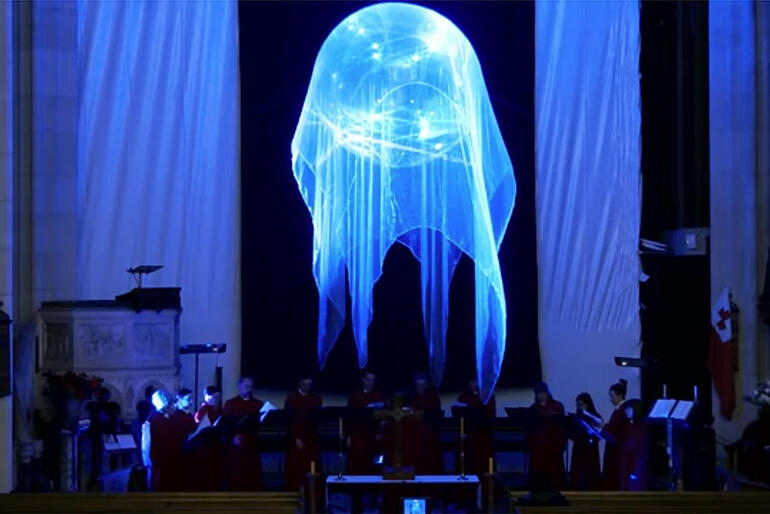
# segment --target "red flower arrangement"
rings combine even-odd
[[[89,375],[85,373],[47,371],[43,373],[46,381],[43,391],[43,395],[53,397],[54,399],[72,399],[81,401],[86,400],[91,398],[93,392],[102,386],[104,379],[94,375]]]

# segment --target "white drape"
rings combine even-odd
[[[135,264],[162,264],[166,267],[145,280],[144,286],[181,286],[183,310],[179,331],[183,343],[226,342],[231,346],[224,358],[228,379],[235,380],[239,371],[240,325],[239,79],[237,5],[233,2],[82,2],[77,7],[78,118],[77,171],[77,232],[78,296],[82,298],[109,298],[134,286],[125,269]],[[208,365],[200,378],[206,385],[214,378]],[[183,381],[191,387],[189,368]]]
[[[541,354],[543,374],[554,394],[572,408],[576,394],[588,391],[605,417],[611,412],[607,397],[608,387],[622,377],[629,379],[639,376],[635,370],[616,368],[613,356],[638,356],[640,328],[638,303],[640,266],[638,252],[641,207],[640,162],[639,4],[635,2],[583,1],[538,1],[536,5],[536,182]],[[629,395],[638,395],[638,380],[629,380]]]

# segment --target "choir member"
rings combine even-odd
[[[375,470],[373,459],[378,450],[378,438],[379,424],[373,419],[353,419],[348,421],[348,436],[347,440],[348,448],[348,474],[372,474]],[[384,407],[387,403],[387,399],[384,393],[375,389],[376,377],[372,371],[367,371],[362,374],[361,388],[355,391],[349,396],[347,404],[351,408],[374,407]]]
[[[136,419],[132,422],[131,431],[138,448],[138,456],[141,461],[142,458],[141,446],[142,442],[142,429],[151,411],[155,409],[151,402],[152,395],[157,389],[151,385],[145,388],[144,394],[144,398],[136,404]]]
[[[632,399],[624,403],[623,413],[628,422],[625,427],[620,446],[620,489],[630,491],[642,491],[647,490],[648,464],[649,445],[647,427],[644,422],[644,411],[640,400]]]
[[[94,394],[94,400],[85,404],[85,411],[89,414],[89,418],[91,422],[89,429],[91,433],[96,435],[109,434],[116,434],[122,425],[121,408],[117,402],[111,401],[111,392],[105,387],[99,387]]]
[[[737,460],[738,472],[743,474],[751,480],[770,484],[770,409],[760,408],[758,412],[758,417],[744,428],[741,438],[733,446],[737,453]]]
[[[604,490],[620,490],[620,446],[625,428],[629,423],[624,411],[624,405],[627,392],[627,380],[621,379],[611,386],[609,392],[610,401],[615,408],[608,423],[603,426],[602,433],[606,443],[604,456],[602,484]]]
[[[227,489],[234,491],[255,491],[261,488],[262,469],[257,437],[257,432],[252,423],[244,422],[241,427],[236,429],[236,433],[230,441],[227,453],[229,457],[228,466]],[[258,415],[265,403],[253,396],[253,380],[249,377],[241,377],[238,383],[238,395],[226,401],[223,408],[223,416],[235,416],[242,417]]]
[[[221,414],[222,410],[220,406],[221,396],[219,389],[216,386],[210,385],[204,389],[203,394],[204,400],[194,415],[196,423],[201,423],[205,418],[210,426],[214,424],[214,423]]]
[[[178,411],[192,415],[194,414],[193,393],[191,389],[187,388],[181,388],[177,394],[176,401],[176,407]]]
[[[91,450],[91,480],[94,484],[98,477],[103,457],[104,443],[102,436],[106,434],[115,434],[119,432],[122,426],[121,408],[119,404],[110,400],[110,391],[105,387],[100,387],[94,392],[93,400],[85,405],[85,410],[89,416],[90,424],[88,433]]]
[[[440,399],[436,393],[430,390],[430,382],[428,376],[422,372],[415,376],[414,383],[414,390],[409,399],[409,404],[414,410],[423,411],[423,418],[413,417],[406,418],[405,435],[405,460],[409,463],[414,465],[416,474],[440,474],[444,471],[442,451],[438,427],[435,420],[429,418],[430,414],[434,414],[441,409]]]
[[[140,425],[144,423],[147,419],[151,411],[155,409],[155,408],[151,401],[152,395],[158,390],[154,386],[150,385],[145,388],[144,394],[144,398],[137,403],[136,408],[138,419]]]
[[[569,479],[569,489],[574,490],[594,490],[600,487],[600,479],[599,438],[598,434],[603,423],[603,419],[596,409],[590,394],[583,392],[576,397],[576,413],[574,422],[571,426],[570,436],[573,442]]]
[[[182,469],[182,444],[195,429],[195,425],[192,416],[182,414],[177,411],[171,396],[165,391],[159,390],[152,394],[152,402],[155,408],[150,414],[142,429],[142,451],[144,463],[149,475],[149,490],[154,491],[179,491],[185,488],[185,475],[179,471]]]
[[[288,429],[288,448],[286,460],[286,472],[285,477],[287,490],[297,490],[303,485],[305,475],[309,472],[311,460],[319,464],[320,452],[316,427],[308,416],[310,410],[319,408],[323,405],[320,395],[312,392],[313,380],[308,376],[299,381],[297,391],[290,393],[285,401],[284,409],[293,414]]]
[[[193,489],[197,491],[206,491],[219,490],[222,485],[222,472],[223,466],[222,451],[223,447],[218,435],[209,432],[204,438],[202,434],[195,434],[201,437],[200,441],[190,449],[192,463],[192,468],[198,470],[205,470],[205,473],[196,473],[192,478]],[[220,406],[221,396],[219,389],[215,386],[209,385],[203,391],[204,401],[194,415],[194,419],[198,426],[199,431],[210,429],[221,415],[222,411]]]
[[[496,401],[493,393],[486,404],[481,401],[479,393],[478,381],[474,378],[469,381],[467,390],[458,396],[457,402],[472,409],[477,409],[477,414],[465,422],[467,444],[465,446],[466,460],[466,472],[473,474],[482,474],[488,472],[488,460],[494,456],[490,425],[490,421],[496,417]]]
[[[564,488],[565,482],[564,454],[566,442],[566,436],[564,426],[564,408],[561,402],[554,400],[547,385],[542,382],[534,386],[535,401],[530,407],[530,425],[527,431],[527,437],[529,449],[529,472],[530,480],[548,485],[551,490],[560,490]]]

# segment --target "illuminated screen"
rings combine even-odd
[[[403,514],[425,514],[427,511],[427,498],[403,498]]]

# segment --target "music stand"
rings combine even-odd
[[[142,287],[142,275],[149,274],[163,268],[163,265],[140,265],[128,269],[127,272],[131,274],[134,278],[137,283],[137,286],[140,290]]]
[[[464,418],[467,422],[472,423],[478,426],[485,426],[489,425],[491,419],[489,415],[486,407],[474,407],[453,405],[451,408],[452,418]]]
[[[225,353],[228,345],[221,343],[209,343],[207,344],[193,344],[181,346],[179,350],[180,355],[185,354],[195,354],[194,397],[194,403],[196,410],[199,406],[198,401],[198,389],[199,385],[198,381],[199,371],[199,354],[204,353]]]
[[[651,422],[658,422],[665,421],[666,425],[666,448],[668,456],[668,464],[671,483],[670,486],[673,491],[677,486],[676,481],[678,477],[678,462],[675,460],[673,431],[675,422],[684,426],[688,426],[691,417],[695,410],[696,402],[685,400],[679,400],[663,398],[657,399],[646,419]]]
[[[245,415],[222,415],[216,420],[213,426],[225,437],[231,437],[240,432],[240,431],[251,430],[256,430],[261,423],[260,420],[262,413],[257,412],[257,413]]]
[[[521,425],[522,426],[528,426],[531,421],[531,413],[530,408],[526,407],[505,407],[504,410],[508,418]]]

